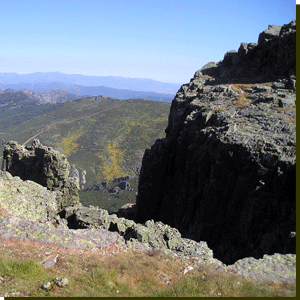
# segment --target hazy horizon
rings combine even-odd
[[[49,73],[53,73],[53,74],[57,73],[65,75],[76,75],[80,76],[97,77],[112,77],[130,79],[136,79],[147,80],[156,81],[164,83],[171,83],[173,82],[169,82],[158,80],[151,78],[140,78],[136,77],[120,76],[108,75],[104,76],[100,75],[89,75],[77,73],[69,73],[57,71],[48,71],[50,72],[44,71],[37,71],[33,72],[24,73],[16,72],[0,72],[0,74],[11,74],[24,75],[28,75],[42,73],[44,74]],[[173,83],[176,84],[182,84],[180,83]]]
[[[0,73],[10,73],[27,74],[39,72],[56,72],[92,76],[112,76],[116,77],[150,79],[162,82],[181,84],[188,82],[195,72],[208,62],[222,60],[225,53],[231,50],[238,50],[241,42],[257,42],[258,35],[270,25],[284,25],[296,18],[296,3],[292,0],[228,1],[206,0],[192,0],[188,1],[178,0],[109,0],[65,1],[1,0],[1,40]]]

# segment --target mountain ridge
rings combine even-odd
[[[4,90],[0,88],[0,102],[2,106],[9,103],[9,100],[13,100],[19,95],[24,95],[24,94],[28,96],[28,100],[30,99],[34,101],[35,99],[37,102],[37,104],[51,103],[55,103],[54,104],[63,102],[72,101],[83,97],[60,89],[58,90],[53,90],[45,92],[40,92],[32,91],[27,89],[17,90],[9,88]]]
[[[152,92],[141,91],[137,91],[126,89],[121,89],[104,86],[85,86],[59,82],[47,82],[43,83],[18,83],[6,84],[0,83],[0,88],[5,90],[9,89],[20,90],[30,90],[34,92],[50,92],[56,90],[63,90],[72,94],[75,94],[82,97],[85,96],[95,96],[104,95],[110,97],[116,98],[122,100],[133,98],[139,99],[159,101],[166,102],[171,102],[174,96],[173,94],[168,94]]]
[[[69,74],[58,72],[36,72],[34,73],[25,74],[11,73],[0,73],[0,87],[8,84],[35,83],[49,83],[53,82],[66,83],[74,85],[89,86],[104,86],[113,88],[147,92],[152,92],[170,94],[174,95],[181,85],[179,84],[163,82],[151,79],[137,78],[133,78],[118,76],[93,76],[78,74]]]

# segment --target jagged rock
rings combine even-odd
[[[279,35],[281,31],[282,26],[273,25],[269,25],[267,30],[266,30],[261,33],[260,34],[258,38],[258,44],[260,44],[264,42],[266,42],[275,37],[279,36]]]
[[[104,250],[113,248],[117,250],[126,247],[126,244],[149,253],[167,253],[173,256],[186,256],[195,258],[198,266],[206,265],[224,272],[233,272],[246,276],[282,282],[295,282],[295,255],[284,256],[276,254],[272,256],[265,256],[260,260],[249,258],[240,260],[233,265],[227,266],[217,259],[213,258],[213,252],[208,247],[206,242],[197,242],[189,239],[183,238],[178,230],[160,222],[148,221],[144,224],[138,224],[133,221],[111,215],[105,210],[92,206],[88,208],[77,205],[66,207],[58,216],[50,208],[56,198],[51,202],[51,196],[56,196],[57,192],[50,191],[38,184],[28,180],[24,182],[18,177],[12,177],[10,173],[0,171],[0,206],[7,203],[6,208],[12,209],[13,216],[0,217],[0,237],[4,239],[16,238],[22,240],[37,241],[43,243],[53,243],[67,248],[82,249],[90,249],[99,248]],[[52,255],[41,262],[46,268],[56,265],[57,255]],[[69,283],[68,279],[60,280],[56,278],[54,282],[61,288]],[[286,241],[286,248],[289,242],[295,242],[295,231],[289,235],[291,241]],[[42,206],[46,214],[41,216],[39,207],[30,208],[37,204]],[[13,202],[9,203],[4,201],[11,193]],[[48,290],[52,287],[50,282],[41,287]],[[131,208],[131,204],[123,208]],[[268,243],[268,237],[263,241]],[[50,222],[44,222],[49,220],[50,215]],[[20,198],[18,193],[22,194]],[[21,210],[23,205],[25,209]],[[224,91],[227,89],[219,89]]]
[[[50,147],[43,146],[38,140],[34,140],[31,146],[23,146],[14,141],[7,142],[3,152],[3,161],[2,170],[7,171],[14,176],[18,176],[23,180],[31,180],[45,187],[49,190],[61,193],[61,208],[79,203],[79,176],[78,172],[74,166],[70,167],[66,157]]]
[[[235,65],[239,63],[240,61],[240,57],[239,53],[235,50],[230,50],[232,51],[228,51],[224,56],[223,63],[224,66],[231,65]]]
[[[140,249],[147,250],[152,248],[165,249],[173,252],[177,254],[192,257],[197,257],[206,264],[222,264],[218,260],[214,259],[212,250],[208,248],[206,242],[196,242],[182,237],[178,230],[160,222],[155,222],[151,219],[144,224],[139,224],[124,218],[118,218],[116,214],[110,214],[105,210],[97,207],[89,206],[91,207],[74,206],[65,208],[62,216],[67,219],[69,228],[89,228],[106,229],[117,233],[124,237],[126,244]]]
[[[90,186],[83,191],[89,191],[93,190],[97,191],[101,191],[103,192],[108,190],[108,182],[104,181],[105,182],[97,183],[96,183]]]
[[[139,181],[135,221],[142,223],[151,219],[162,222],[178,229],[184,237],[200,241],[207,241],[208,245],[214,252],[214,256],[228,264],[247,256],[261,258],[264,254],[283,253],[296,253],[293,242],[286,246],[289,234],[295,230],[296,110],[296,94],[294,89],[288,84],[295,75],[295,21],[285,26],[284,35],[275,36],[268,41],[251,47],[238,63],[232,62],[232,57],[239,55],[235,52],[226,55],[229,61],[216,64],[210,63],[197,72],[190,82],[180,88],[172,102],[166,134],[166,138],[157,140],[153,146],[145,151]]]
[[[124,191],[125,190],[132,191],[132,189],[130,185],[127,181],[128,181],[134,177],[126,176],[125,177],[122,177],[114,178],[113,183],[117,185],[115,186],[110,189],[107,181],[102,181],[104,182],[94,184],[84,190],[87,191],[94,190],[103,192],[107,191],[110,193],[115,194],[120,192],[120,190]]]
[[[247,54],[249,50],[251,50],[258,45],[256,44],[258,43],[241,43],[241,44],[238,51],[239,56],[241,57]]]
[[[110,189],[107,191],[111,194],[118,194],[120,190],[120,188],[118,187],[114,187]]]
[[[79,185],[79,172],[76,168],[75,165],[71,165],[70,168],[69,174],[68,178],[69,177],[75,178],[78,182]]]
[[[256,83],[261,82],[274,81],[280,78],[287,78],[296,73],[296,21],[294,20],[288,24],[281,26],[272,25],[266,30],[260,34],[259,43],[241,43],[238,52],[234,51],[230,51],[225,54],[223,61],[216,63],[211,62],[198,71],[198,78],[202,75],[213,76],[214,78],[207,81],[211,83],[212,81],[219,84],[224,83],[235,82]]]
[[[121,217],[132,220],[133,218],[134,220],[136,204],[134,203],[130,203],[123,205],[116,213],[116,214],[119,218]]]
[[[108,211],[104,209],[97,207],[90,206],[88,207],[84,207],[80,205],[76,205],[72,207],[66,207],[61,214],[63,218],[67,219],[68,223],[68,227],[76,229],[81,228],[103,228],[108,230],[111,226],[111,223],[116,222],[118,218],[115,214],[109,215]],[[123,227],[120,224],[119,227]],[[130,222],[132,221],[127,220]]]
[[[89,191],[93,190],[98,191],[104,193],[108,193],[114,198],[118,198],[121,193],[126,190],[130,191],[134,191],[133,190],[130,185],[127,181],[134,178],[135,177],[128,176],[124,176],[126,177],[113,178],[115,179],[111,182],[114,186],[109,186],[108,182],[107,181],[99,182],[101,183],[96,183],[90,186],[83,191]]]
[[[123,191],[127,190],[129,191],[133,191],[133,190],[128,182],[124,181],[125,182],[120,182],[118,185],[119,188]]]
[[[7,143],[2,168],[28,181],[23,182],[19,177],[12,177],[8,172],[0,172],[0,204],[15,215],[0,217],[0,236],[4,239],[15,238],[54,243],[61,246],[78,249],[94,248],[125,247],[125,243],[141,249],[164,249],[182,255],[199,258],[199,265],[208,264],[217,268],[256,278],[259,273],[262,279],[281,280],[287,276],[289,280],[294,281],[296,256],[291,254],[262,255],[278,252],[284,253],[295,252],[295,105],[296,101],[295,52],[295,38],[296,22],[292,21],[280,29],[273,27],[264,32],[258,43],[241,44],[239,51],[228,51],[220,63],[209,63],[196,73],[189,83],[181,87],[172,103],[166,138],[158,140],[145,154],[142,167],[136,213],[136,219],[146,223],[142,224],[113,215],[102,209],[91,207],[82,207],[76,199],[79,175],[77,170],[70,168],[65,158],[50,148],[43,146],[35,139],[31,147],[23,147],[14,142]],[[227,267],[213,257],[213,250],[216,257],[228,263],[235,263]],[[126,177],[114,183],[126,188]],[[236,260],[244,256],[264,257],[257,260],[252,257]],[[50,191],[31,180],[44,184]]]
[[[28,220],[43,222],[53,220],[60,211],[60,195],[56,192],[47,190],[46,188],[32,181],[23,181],[18,176],[14,177],[9,173],[0,171],[0,204],[8,213],[16,216],[20,216]]]
[[[133,177],[127,176],[123,177],[114,178],[113,182],[116,184],[123,183],[121,182],[126,182],[132,178]]]

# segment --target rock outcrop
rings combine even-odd
[[[96,207],[84,207],[79,204],[64,207],[61,211],[61,198],[60,191],[51,191],[37,183],[29,180],[24,181],[17,176],[13,177],[10,173],[0,171],[0,240],[14,239],[53,244],[72,249],[102,249],[103,253],[114,253],[128,247],[132,247],[147,252],[150,256],[159,253],[164,253],[172,256],[185,258],[192,257],[196,265],[201,266],[205,265],[222,272],[239,274],[243,276],[278,282],[286,282],[295,283],[296,265],[296,255],[291,254],[287,255],[277,254],[270,256],[266,255],[261,259],[246,258],[238,261],[234,264],[227,266],[213,256],[213,251],[208,247],[207,243],[202,241],[198,242],[183,237],[177,229],[158,221],[149,220],[144,224],[139,224],[135,222],[113,214],[109,214],[106,210]],[[133,205],[125,205],[119,215],[131,215],[135,209]],[[74,167],[71,173],[76,174]]]
[[[122,217],[118,218],[116,214],[109,214],[108,211],[100,208],[91,206],[85,207],[78,205],[79,206],[67,207],[59,214],[62,218],[67,220],[69,229],[85,229],[89,228],[94,229],[105,229],[109,231],[116,232],[125,239],[127,245],[146,251],[151,251],[151,249],[160,249],[172,255],[195,257],[202,260],[203,264],[223,265],[221,262],[213,258],[213,252],[208,247],[206,242],[195,242],[195,241],[183,238],[178,230],[160,222],[155,222],[151,219],[144,224],[138,224],[131,220],[126,219]]]
[[[126,247],[124,239],[115,232],[110,232],[104,229],[92,229],[72,230],[63,226],[55,226],[49,222],[45,223],[34,221],[15,216],[11,216],[9,217],[0,217],[0,239],[14,239],[32,241],[57,245],[63,247],[73,249],[94,249],[96,248],[105,250],[110,248],[117,249],[121,249]]]
[[[0,171],[0,205],[7,213],[15,216],[19,216],[27,220],[43,222],[54,220],[58,213],[61,211],[60,206],[60,196],[56,192],[47,190],[48,189],[32,181],[23,181],[18,176],[13,177],[10,173]]]
[[[276,81],[281,78],[285,87],[295,89],[296,71],[296,21],[294,20],[288,24],[282,26],[270,25],[268,29],[259,34],[258,43],[241,43],[238,51],[232,50],[227,52],[224,56],[223,60],[217,63],[211,62],[205,65],[199,72],[203,75],[211,76],[207,82],[211,84],[232,83],[255,83]]]
[[[49,190],[59,192],[61,200],[59,200],[60,208],[77,204],[79,203],[79,183],[78,172],[74,166],[71,167],[65,156],[56,151],[50,147],[43,146],[38,140],[34,140],[29,147],[21,145],[14,141],[11,141],[6,144],[3,153],[3,159],[2,170],[8,172],[13,176],[17,176],[24,180],[28,180],[33,181],[45,187]]]
[[[109,193],[114,198],[119,198],[119,196],[123,191],[127,190],[129,191],[133,191],[128,181],[135,177],[129,176],[124,176],[126,177],[122,177],[114,178],[112,182],[112,186],[109,186],[108,182],[106,181],[99,182],[92,185],[85,189],[84,192],[87,191],[98,191],[104,193]]]
[[[295,60],[296,20],[290,23],[281,27],[271,27],[260,35],[257,44],[241,44],[239,51],[228,51],[221,62],[208,64],[196,73],[189,83],[182,86],[173,100],[166,132],[166,138],[157,140],[151,148],[146,150],[143,159],[139,182],[135,221],[142,222],[151,219],[165,223],[177,228],[184,237],[207,242],[216,257],[228,265],[240,259],[246,257],[262,258],[264,254],[283,253],[295,253],[295,239],[290,236],[295,230],[296,218],[295,214],[296,126],[296,93]]]

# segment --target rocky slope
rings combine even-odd
[[[0,171],[0,240],[4,242],[8,240],[24,240],[57,245],[69,249],[100,249],[105,252],[118,251],[130,247],[151,253],[160,252],[176,257],[193,258],[196,265],[201,266],[205,265],[222,272],[233,273],[262,280],[266,280],[295,283],[296,255],[287,255],[277,254],[270,256],[266,255],[261,259],[246,258],[238,261],[233,265],[227,266],[213,256],[213,252],[204,241],[197,242],[183,237],[178,230],[160,222],[148,221],[144,224],[140,224],[122,217],[132,215],[135,208],[130,206],[121,210],[117,214],[109,214],[106,210],[96,207],[85,207],[72,201],[67,204],[62,196],[65,192],[65,187],[62,185],[54,190],[52,186],[45,187],[31,180],[24,181],[18,176],[12,176],[8,171]],[[16,167],[19,155],[23,151],[32,153],[32,150],[36,148],[50,152],[53,159],[59,161],[63,158],[58,153],[34,141],[33,145],[24,150],[21,146],[13,142],[9,143],[6,152],[11,153],[10,158],[6,157],[7,165],[14,165],[13,171],[19,175],[24,175],[24,166]],[[44,166],[47,170],[52,164],[52,174],[60,173],[60,167],[54,168],[50,159]],[[28,165],[37,159],[33,154],[25,159]],[[40,172],[40,176],[31,178],[35,180],[42,178],[46,175]],[[77,173],[73,168],[68,174]],[[69,163],[64,159],[65,165]]]
[[[295,60],[296,20],[284,26],[271,26],[259,35],[258,42],[249,44],[242,43],[238,51],[228,51],[220,63],[209,63],[196,73],[189,83],[182,86],[173,100],[170,112],[166,138],[157,140],[153,146],[145,151],[140,176],[135,221],[142,222],[151,219],[158,220],[177,228],[183,236],[199,241],[207,241],[208,245],[213,251],[215,257],[228,264],[249,256],[260,258],[265,254],[282,253],[295,253],[295,239],[291,239],[291,232],[295,231],[295,222],[296,118],[296,93]]]
[[[7,172],[0,171],[0,242],[11,240],[29,241],[55,245],[69,249],[101,249],[105,253],[118,252],[130,247],[151,253],[165,253],[174,257],[188,258],[192,257],[195,264],[200,267],[204,265],[222,272],[232,273],[260,280],[269,280],[277,282],[284,282],[295,283],[296,267],[296,255],[290,254],[284,255],[280,254],[266,255],[262,259],[246,258],[238,261],[232,265],[226,265],[213,257],[213,251],[207,247],[207,242],[196,242],[182,237],[178,230],[160,222],[148,221],[144,224],[139,224],[123,218],[118,218],[115,214],[109,215],[107,211],[96,207],[84,207],[77,205],[67,207],[57,215],[60,200],[55,197],[55,192],[51,191],[32,181],[23,181],[18,177],[13,177]]]

